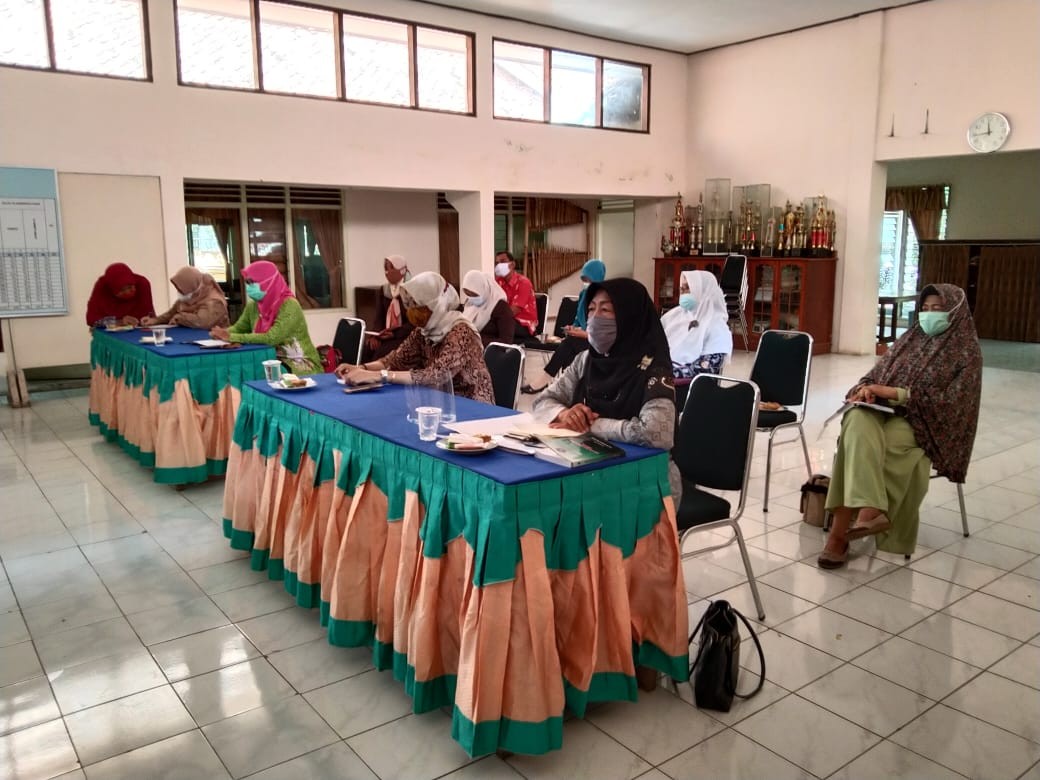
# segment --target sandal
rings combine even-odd
[[[846,534],[846,540],[854,540],[881,533],[889,530],[893,525],[885,513],[880,513],[876,517],[869,521],[862,523],[858,521],[851,525]]]
[[[848,542],[846,541],[842,550],[839,554],[831,552],[825,548],[818,557],[817,562],[818,567],[824,569],[837,569],[842,567],[846,564],[848,556],[849,546]]]
[[[530,385],[525,383],[521,387],[521,393],[526,394],[537,394],[543,391],[545,388],[544,386],[540,388],[535,388]]]

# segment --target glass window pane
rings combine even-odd
[[[135,78],[146,78],[142,0],[51,0],[50,6],[54,41],[56,68],[71,71]]]
[[[418,27],[416,31],[417,41],[418,103],[419,107],[461,112],[470,112],[470,55],[469,36],[461,34]]]
[[[643,103],[645,91],[646,70],[645,66],[635,65],[603,60],[603,84],[602,115],[603,127],[634,130],[646,130],[646,114]]]
[[[550,83],[551,87],[550,110],[550,122],[559,123],[592,126],[596,125],[596,58],[552,50]]]
[[[494,116],[499,117],[545,121],[544,108],[544,52],[542,48],[494,41]]]
[[[41,67],[50,67],[43,0],[0,0],[0,63]]]
[[[303,308],[338,308],[343,306],[342,284],[343,248],[340,211],[331,209],[293,209],[293,221],[295,248],[295,263],[294,274],[296,295]]]
[[[408,25],[368,18],[343,15],[344,88],[346,99],[407,106],[411,105],[411,97],[408,40]]]
[[[280,208],[248,208],[247,213],[249,252],[249,262],[265,260],[274,263],[285,280],[289,282],[288,267],[288,255],[286,241],[285,210]]]
[[[185,83],[249,89],[257,88],[253,51],[253,35],[250,0],[177,0],[177,21],[181,81]]]
[[[264,1],[260,3],[260,33],[264,90],[333,97],[338,95],[336,80],[336,62],[333,12]]]

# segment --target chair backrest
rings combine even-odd
[[[695,377],[690,385],[688,397],[680,418],[678,435],[671,455],[684,480],[701,487],[718,490],[740,491],[740,506],[742,510],[750,470],[760,397],[758,387],[751,381],[733,379],[720,375],[701,374]]]
[[[484,350],[484,359],[491,377],[496,405],[515,410],[524,373],[524,350],[518,345],[491,341]]]
[[[360,363],[366,323],[362,320],[352,317],[344,317],[339,321],[333,341],[333,347],[338,350],[343,361],[347,363],[356,365]]]
[[[534,336],[538,337],[544,334],[547,313],[548,297],[548,293],[534,293],[536,303],[536,307],[538,320],[537,327]]]
[[[561,298],[557,313],[553,332],[556,337],[560,338],[564,337],[564,327],[573,324],[577,311],[578,296],[569,295]]]
[[[741,295],[747,286],[747,258],[743,255],[730,255],[726,259],[721,272],[719,284],[725,296]]]
[[[813,339],[810,334],[799,331],[768,330],[761,334],[750,379],[759,386],[763,400],[789,406],[801,406],[800,418],[804,413],[810,377]]]

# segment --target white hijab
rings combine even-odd
[[[685,271],[681,274],[696,302],[694,310],[687,311],[678,306],[668,311],[661,319],[669,345],[672,359],[676,364],[689,365],[702,355],[723,353],[728,357],[732,351],[732,335],[728,325],[728,316],[722,291],[714,275],[705,271]]]
[[[434,344],[439,343],[457,322],[461,321],[473,329],[472,323],[465,319],[457,309],[460,301],[457,291],[439,274],[434,272],[421,272],[408,281],[401,284],[402,288],[415,303],[429,308],[432,313],[425,327],[421,328],[421,332]]]
[[[501,287],[489,274],[475,270],[466,272],[462,285],[463,289],[472,291],[482,298],[482,302],[478,306],[472,297],[467,297],[462,315],[472,323],[478,332],[483,331],[490,319],[493,311],[499,301],[507,300],[505,294]]]

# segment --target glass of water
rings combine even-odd
[[[440,407],[423,406],[416,409],[418,424],[419,438],[424,441],[434,441],[437,437],[437,432],[440,426],[442,411]]]

